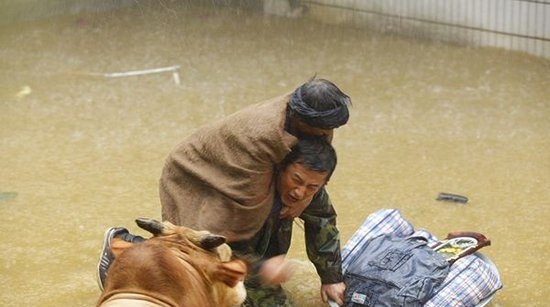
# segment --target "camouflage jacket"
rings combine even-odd
[[[340,238],[339,231],[336,226],[336,214],[325,188],[322,188],[313,198],[310,204],[299,217],[304,223],[305,238],[307,255],[316,268],[322,284],[343,282],[341,261]],[[266,259],[278,255],[287,253],[291,242],[293,219],[282,220],[278,218],[280,207],[279,197],[276,196],[270,215],[259,232],[251,240],[237,242],[230,244],[237,253],[252,256],[256,259]]]

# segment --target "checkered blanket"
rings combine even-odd
[[[457,260],[451,267],[450,271],[443,283],[436,289],[432,298],[423,307],[465,307],[482,306],[489,301],[494,293],[502,287],[499,274],[492,262],[478,252]],[[431,244],[439,240],[426,230],[415,230],[411,224],[403,218],[397,209],[382,209],[369,215],[360,227],[352,236],[344,246],[342,250],[343,267],[344,271],[368,240],[385,233],[393,233],[398,236],[420,235],[427,238]]]

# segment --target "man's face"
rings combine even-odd
[[[280,213],[281,218],[298,217],[311,201],[314,195],[326,182],[327,172],[321,172],[310,170],[299,163],[292,163],[284,170],[279,174],[277,182],[277,190],[279,193],[281,200],[283,206]]]

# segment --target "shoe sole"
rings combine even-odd
[[[109,265],[108,259],[113,257],[109,257],[110,249],[110,242],[114,236],[115,232],[120,228],[112,227],[106,230],[104,234],[103,246],[102,247],[101,252],[97,266],[96,275],[97,273],[97,282],[100,289],[102,291],[104,290],[103,283],[101,279],[101,271],[102,267],[108,267]]]

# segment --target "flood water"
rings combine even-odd
[[[349,124],[337,130],[334,143],[340,162],[328,188],[337,211],[344,243],[369,214],[381,208],[398,208],[417,228],[426,228],[440,238],[457,229],[484,233],[493,243],[481,251],[498,266],[504,285],[489,305],[495,307],[547,307],[550,297],[548,290],[550,241],[548,235],[550,215],[550,60],[494,49],[478,49],[424,42],[370,33],[364,30],[321,24],[310,20],[277,18],[239,9],[199,7],[161,0],[152,6],[140,5],[119,11],[63,17],[3,27],[0,32],[0,262],[0,306],[92,306],[100,295],[96,282],[96,266],[104,230],[112,225],[125,226],[135,233],[144,234],[133,222],[136,217],[160,218],[157,183],[166,154],[184,137],[200,125],[222,117],[255,102],[290,91],[313,76],[330,79],[353,99]],[[301,230],[297,227],[290,255],[302,261],[293,279],[285,285],[297,306],[321,306],[318,278],[306,258]],[[119,78],[104,77],[100,74],[164,67],[180,64],[180,86],[175,83],[171,73]],[[440,192],[458,193],[471,199],[466,205],[435,201]]]

